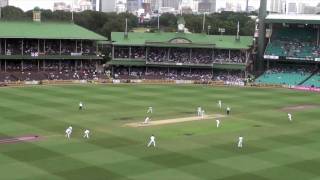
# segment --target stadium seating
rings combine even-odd
[[[317,73],[305,82],[302,84],[305,86],[309,86],[320,87],[320,72]]]
[[[289,85],[297,85],[301,83],[311,75],[311,73],[309,72],[300,71],[284,70],[280,70],[282,71],[272,69],[267,71],[262,75],[256,79],[256,83],[267,84]]]
[[[305,28],[284,28],[280,29],[274,30],[271,40],[267,47],[265,51],[265,55],[296,58],[304,60],[308,59],[319,58],[320,56],[320,48],[316,44],[315,40],[317,36],[315,31],[313,29]]]

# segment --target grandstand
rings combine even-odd
[[[268,28],[267,32],[268,43],[265,50],[264,57],[266,71],[261,76],[256,79],[256,83],[269,84],[273,84],[294,86],[301,85],[310,85],[311,82],[315,82],[317,72],[319,67],[320,55],[319,39],[320,37],[320,17],[313,15],[287,15],[271,14],[266,17],[266,21]]]
[[[223,77],[230,77],[228,79],[234,79],[234,71],[238,72],[240,77],[244,78],[247,66],[251,61],[251,53],[254,39],[250,36],[241,36],[238,41],[234,36],[226,36],[199,34],[190,34],[182,32],[172,33],[159,32],[153,33],[131,32],[127,33],[123,32],[113,32],[111,36],[112,40],[112,60],[108,63],[112,68],[112,74],[114,78],[119,77],[133,79],[137,79],[136,74],[140,74],[139,78],[146,79],[153,77],[154,79],[189,80],[208,80],[217,79],[218,74],[221,74],[220,69],[225,70]],[[219,79],[225,79],[227,78],[218,78]]]
[[[106,42],[106,38],[97,34],[72,23],[59,23],[37,22],[22,22],[0,21],[0,82],[20,81],[43,80],[86,79],[99,78],[98,71],[102,71],[101,67],[103,63],[103,58],[99,48],[99,42]]]

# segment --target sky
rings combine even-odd
[[[18,7],[24,10],[25,11],[33,9],[36,5],[37,6],[44,9],[52,9],[53,7],[53,3],[56,2],[65,2],[69,4],[73,1],[71,0],[10,0],[11,5]],[[225,7],[226,1],[237,3],[241,3],[242,7],[245,7],[246,1],[247,0],[216,0],[217,4],[217,9],[222,8],[220,7]],[[320,3],[320,0],[286,0],[289,1],[302,2],[314,6]],[[259,7],[259,4],[260,0],[249,0],[249,6],[253,6],[257,8]]]

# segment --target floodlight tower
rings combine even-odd
[[[258,72],[264,70],[264,63],[263,58],[265,47],[265,42],[266,30],[265,19],[267,15],[267,0],[260,0],[260,5],[259,14],[258,19],[259,17],[259,25],[258,42],[258,55],[256,59],[256,64],[255,68]]]

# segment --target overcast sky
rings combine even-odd
[[[37,6],[44,9],[52,9],[53,7],[53,3],[56,2],[67,2],[68,4],[72,2],[72,0],[10,0],[11,5],[18,7],[24,10],[24,11],[32,9],[36,6]],[[216,0],[217,2],[217,9],[222,8],[220,7],[225,7],[226,1],[230,1],[236,3],[240,2],[242,5],[242,7],[245,7],[246,1],[247,0]],[[319,3],[320,3],[320,0],[286,0],[289,1],[294,1],[299,3],[300,2],[306,3],[311,5],[315,5]],[[249,6],[253,6],[257,8],[259,7],[259,4],[260,0],[249,0]]]

